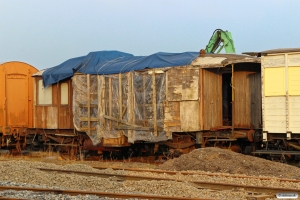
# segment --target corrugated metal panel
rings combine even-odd
[[[285,97],[265,97],[264,100],[264,126],[266,131],[274,133],[286,133],[286,110]]]
[[[284,95],[286,94],[285,89],[286,91],[285,78],[285,68],[283,67],[279,67],[281,68],[265,68],[264,71],[264,92],[265,96],[279,96]]]

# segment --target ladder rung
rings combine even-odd
[[[87,127],[82,127],[81,126],[80,131],[91,130],[96,130],[96,128],[94,127],[90,127],[90,129]]]
[[[83,107],[87,108],[89,106],[86,104],[79,104],[79,107]],[[90,104],[90,107],[92,108],[96,108],[99,106],[96,104]]]
[[[97,120],[99,119],[95,118],[82,117],[81,116],[80,121],[99,121]]]

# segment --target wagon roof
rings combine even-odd
[[[261,61],[261,59],[257,57],[245,55],[233,54],[208,54],[200,56],[193,61],[191,65],[196,66],[198,66],[202,68],[209,68],[220,67],[224,67],[230,64],[243,63],[260,63]]]
[[[243,52],[243,54],[251,55],[252,56],[257,55],[261,54],[259,55],[264,56],[270,54],[276,54],[285,53],[300,52],[300,48],[276,48],[278,49],[274,49],[258,52]]]
[[[77,72],[85,74],[115,74],[146,69],[162,68],[169,67],[191,65],[199,65],[202,67],[219,67],[234,63],[247,62],[260,62],[260,59],[255,57],[243,55],[231,54],[207,54],[203,57],[199,57],[199,52],[168,53],[160,52],[147,56],[134,56],[134,55],[118,51],[99,51],[97,52],[92,52],[85,56],[70,59],[57,66],[47,69],[39,74],[38,75],[42,75],[44,84],[45,86],[56,83],[62,80],[72,77]]]

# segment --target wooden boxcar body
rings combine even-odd
[[[231,146],[237,150],[237,146],[233,145],[240,139],[253,141],[254,130],[260,130],[262,125],[261,118],[261,72],[260,58],[240,55],[220,54],[207,54],[196,59],[189,65],[129,72],[121,74],[103,75],[75,74],[72,79],[73,89],[73,105],[74,125],[77,131],[86,132],[94,144],[108,147],[115,146],[127,146],[131,143],[147,142],[163,144],[172,149],[177,149],[184,153],[194,149],[196,144],[206,146]]]

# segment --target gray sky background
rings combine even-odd
[[[41,69],[55,66],[71,58],[85,55],[92,51],[109,50],[117,50],[138,55],[148,55],[158,52],[169,52],[176,53],[188,51],[198,51],[206,46],[214,30],[218,28],[230,31],[233,37],[237,53],[249,51],[260,51],[277,48],[285,48],[300,47],[300,0],[267,0],[263,1],[237,0],[22,0],[0,0],[0,62],[15,61],[22,61]]]

